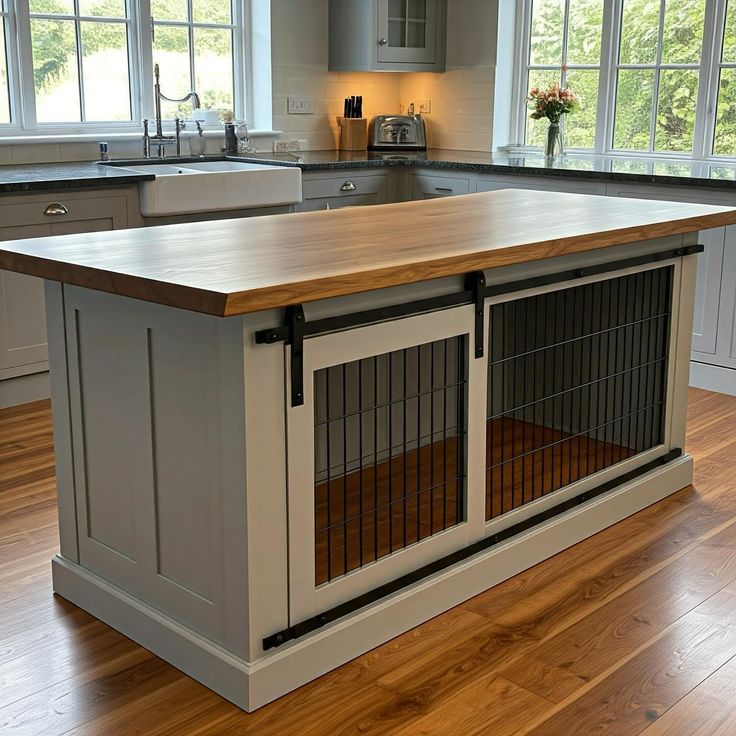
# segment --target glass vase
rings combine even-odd
[[[547,136],[544,154],[546,158],[554,158],[563,154],[563,145],[561,132],[559,122],[550,122],[547,132]]]

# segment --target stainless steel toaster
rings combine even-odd
[[[426,133],[424,119],[418,115],[380,115],[373,118],[370,123],[368,148],[376,150],[403,149],[422,150],[426,149]]]

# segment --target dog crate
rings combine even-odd
[[[308,631],[399,590],[596,496],[681,451],[669,446],[670,354],[674,344],[672,314],[679,259],[660,255],[502,285],[486,286],[482,275],[469,279],[464,293],[389,309],[394,319],[384,312],[323,320],[293,342],[287,388],[292,403],[287,409],[290,614],[297,631]]]

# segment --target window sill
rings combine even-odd
[[[102,141],[110,142],[115,141],[142,141],[142,131],[136,130],[134,131],[110,132],[103,131],[84,133],[24,133],[5,135],[0,135],[0,145],[48,144],[71,143],[96,143]],[[282,131],[272,130],[249,130],[249,136],[255,138],[274,137],[280,135]],[[224,135],[224,131],[218,127],[203,130],[205,137],[210,138]],[[188,136],[193,133],[187,129],[184,135]]]

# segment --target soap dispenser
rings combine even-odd
[[[238,153],[238,140],[235,133],[235,123],[225,123],[225,145],[223,149],[224,153],[234,155]]]

